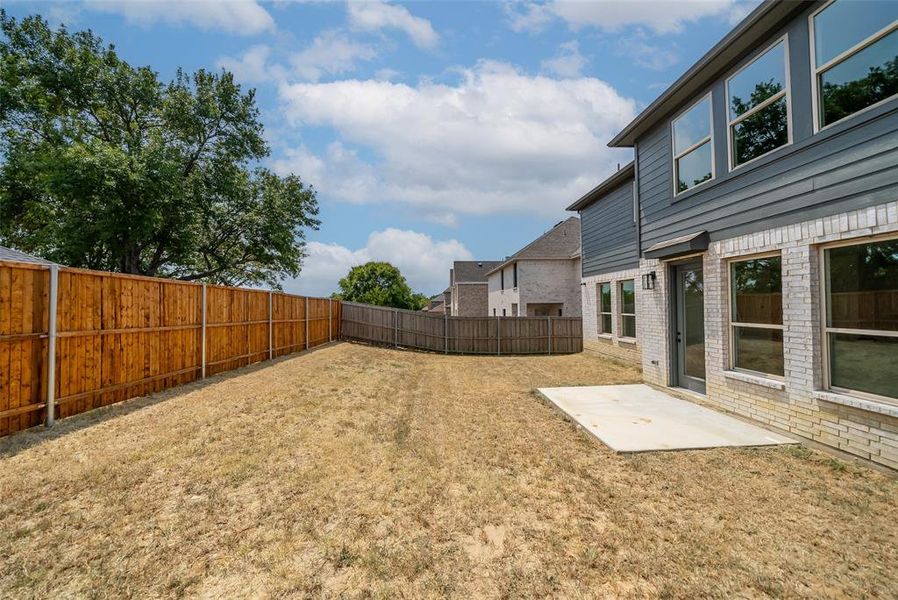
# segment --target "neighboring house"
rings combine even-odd
[[[6,247],[0,245],[0,261],[9,261],[48,265],[55,264],[50,261],[22,252]]]
[[[611,356],[641,366],[641,355],[638,342],[635,302],[635,295],[638,284],[639,252],[637,246],[637,231],[634,190],[634,163],[631,162],[567,208],[580,213],[582,244],[582,285],[577,285],[582,296],[584,350]]]
[[[425,312],[436,314],[445,314],[445,309],[444,298],[443,293],[432,296],[429,300],[428,305],[422,309]]]
[[[609,143],[613,147],[634,147],[637,266],[622,240],[620,257],[607,245],[601,224],[591,224],[589,211],[614,213],[613,189],[583,207],[583,258],[587,297],[597,277],[623,273],[635,281],[635,326],[644,379],[651,384],[689,389],[719,407],[892,468],[898,467],[898,94],[898,2],[767,2],[759,6]],[[611,302],[612,339],[621,317],[621,302]],[[630,225],[621,200],[621,214],[607,216],[621,227]]]
[[[501,261],[455,261],[450,272],[450,281],[448,303],[450,316],[488,316],[487,273],[501,263]]]
[[[488,314],[492,316],[581,316],[580,282],[580,223],[578,218],[572,217],[560,223],[488,272]]]

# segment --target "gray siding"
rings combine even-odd
[[[587,276],[623,270],[637,267],[639,260],[637,249],[637,229],[633,217],[633,182],[628,182],[609,192],[606,196],[583,209],[581,213],[582,275]]]
[[[770,34],[769,43],[788,33],[793,143],[732,172],[728,170],[725,79],[752,56],[746,57],[721,76],[711,87],[714,116],[714,154],[716,178],[711,182],[674,198],[670,130],[670,120],[666,119],[637,141],[640,206],[642,222],[641,241],[642,251],[655,243],[695,231],[708,230],[712,241],[881,203],[898,197],[898,99],[852,117],[817,134],[813,133],[810,66],[807,10],[798,17]],[[765,51],[767,44],[760,44],[757,52]],[[694,100],[708,92],[703,89]]]

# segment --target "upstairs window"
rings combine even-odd
[[[863,3],[837,0],[828,4],[812,16],[813,44],[813,57],[818,128],[826,127],[862,110],[898,95],[898,3],[893,0],[877,0]]]
[[[504,268],[500,270],[500,290],[504,290],[505,289],[504,280]]]
[[[513,265],[513,287],[516,288],[518,287],[518,264],[515,262]]]
[[[711,123],[711,98],[710,94],[672,122],[672,129],[674,164],[674,177],[677,194],[695,187],[713,178],[713,165]]]
[[[781,40],[727,81],[728,115],[731,166],[736,167],[762,156],[789,142],[789,110],[787,94],[786,63],[786,40]]]

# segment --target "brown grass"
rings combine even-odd
[[[634,370],[584,355],[556,357],[446,357],[343,344],[60,422],[52,431],[35,430],[0,441],[0,597],[261,597],[608,597],[894,597],[898,583],[898,481],[803,449],[730,449],[617,456],[577,430],[530,392],[536,386],[634,382]]]

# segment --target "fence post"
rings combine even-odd
[[[273,295],[272,291],[268,291],[268,332],[269,360],[273,360],[273,304],[272,299]]]
[[[398,331],[399,327],[398,322],[398,309],[394,309],[393,313],[394,331],[394,347],[398,347]]]
[[[553,336],[552,327],[552,323],[551,316],[547,317],[548,323],[548,354],[551,355],[552,353],[552,334]]]
[[[332,342],[332,314],[333,300],[329,298],[328,303],[329,308],[328,325],[328,342]]]
[[[305,296],[305,307],[304,311],[305,329],[305,342],[306,350],[310,349],[309,324],[309,298]]]
[[[449,314],[444,312],[444,334],[445,348],[444,353],[448,355],[449,343]]]
[[[46,414],[46,427],[52,427],[55,421],[55,389],[56,367],[57,314],[58,292],[58,265],[54,264],[50,266],[50,276],[48,302],[48,358],[47,381]]]
[[[202,283],[202,304],[201,343],[201,378],[205,380],[206,374],[206,349],[207,309],[207,283]]]
[[[498,316],[496,317],[497,327],[497,355],[501,356],[501,336],[500,332],[501,328],[501,324],[500,317]]]

